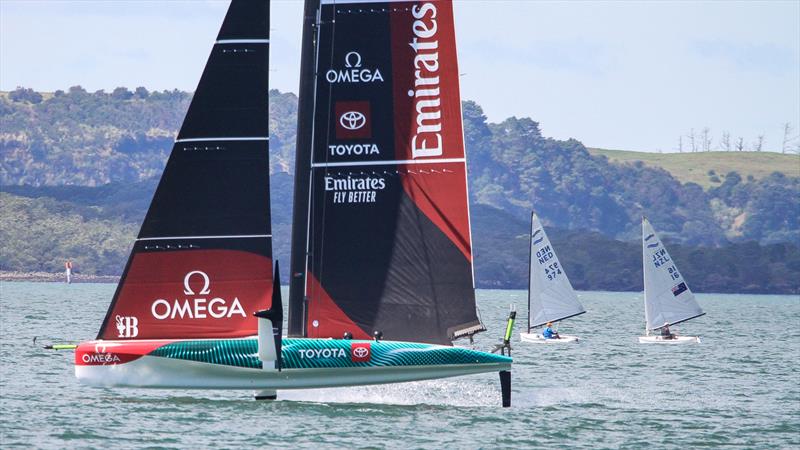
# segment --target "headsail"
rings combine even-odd
[[[579,301],[575,292],[551,244],[537,215],[532,212],[531,221],[529,294],[529,320],[528,329],[550,323],[585,313],[585,310]]]
[[[268,96],[269,4],[265,1],[233,0],[217,38],[108,312],[98,335],[98,339],[137,339],[207,337],[237,337],[257,334],[257,322],[251,313],[271,306],[272,277],[268,137]]]
[[[306,209],[306,218],[293,224],[308,228],[305,299],[305,335],[312,337],[341,337],[345,331],[363,339],[380,330],[386,339],[449,344],[452,339],[483,330],[475,306],[465,158],[452,8],[451,1],[401,1],[323,0],[318,17],[313,136],[310,148],[298,148],[297,157],[311,159],[310,203],[294,207]],[[297,305],[292,305],[289,314],[297,313]],[[293,293],[293,303],[301,298]]]
[[[653,330],[661,327],[666,323],[673,324],[685,321],[705,314],[698,304],[693,294],[665,248],[647,219],[642,220],[645,314],[647,330]]]

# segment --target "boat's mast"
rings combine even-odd
[[[647,271],[646,267],[645,250],[645,227],[646,217],[642,215],[642,263],[643,285],[644,312],[645,318],[645,335],[649,337],[649,329],[647,321],[648,314],[647,313]]]
[[[531,327],[531,284],[533,249],[533,224],[535,212],[531,212],[531,225],[529,233],[529,247],[528,288],[528,315],[527,332],[530,333]]]
[[[298,121],[296,137],[295,167],[290,272],[290,284],[288,318],[288,336],[304,336],[304,330],[306,267],[308,207],[310,186],[309,182],[310,176],[312,130],[313,118],[313,99],[315,76],[315,45],[316,31],[315,27],[317,14],[320,4],[320,0],[305,0],[303,25],[298,110],[297,115]]]

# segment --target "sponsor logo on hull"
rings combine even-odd
[[[298,353],[301,359],[309,359],[332,358],[342,358],[347,357],[345,350],[341,348],[325,348],[319,349],[313,348],[315,349],[299,349]]]
[[[85,353],[81,355],[81,361],[86,365],[105,365],[121,363],[121,359],[115,354],[111,353],[99,354]]]
[[[351,343],[351,347],[350,351],[351,355],[351,361],[355,363],[366,363],[370,362],[371,358],[371,343],[367,342],[368,343]]]

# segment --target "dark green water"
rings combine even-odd
[[[260,447],[485,448],[507,447],[626,448],[692,448],[697,447],[800,448],[800,299],[796,296],[698,295],[707,315],[679,327],[680,334],[702,335],[701,345],[653,346],[636,343],[644,325],[641,294],[588,292],[579,294],[589,313],[566,322],[560,330],[585,338],[577,345],[553,346],[514,344],[513,408],[500,409],[499,383],[495,374],[397,385],[281,392],[277,402],[255,402],[243,391],[194,391],[91,388],[79,385],[73,375],[72,352],[47,352],[31,344],[33,336],[77,342],[95,337],[115,285],[24,283],[1,283],[0,288],[0,448]],[[479,290],[479,307],[490,330],[477,340],[478,348],[488,348],[501,336],[509,302],[516,302],[524,325],[526,295],[525,291],[495,291]]]

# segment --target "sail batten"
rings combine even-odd
[[[555,322],[567,319],[585,313],[585,310],[579,301],[575,292],[563,268],[537,215],[534,212],[531,216],[529,295],[529,329],[544,325],[549,322]]]
[[[705,314],[700,307],[688,285],[648,220],[643,218],[642,229],[645,317],[647,330],[654,330],[662,327],[666,324],[672,325],[690,320]]]

